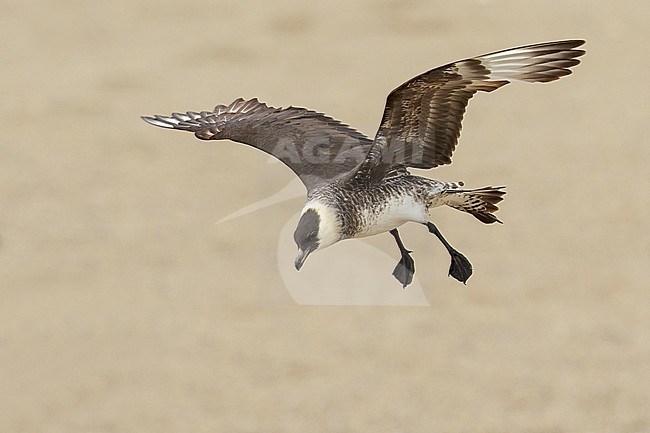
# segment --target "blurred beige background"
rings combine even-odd
[[[649,196],[648,3],[639,1],[350,1],[324,2],[112,1],[2,2],[0,200],[0,432],[492,432],[650,432]],[[448,239],[474,263],[475,273],[466,287],[447,277],[448,256],[437,240],[420,227],[405,227],[402,237],[415,254],[420,284],[431,307],[297,306],[284,284],[277,259],[281,230],[302,204],[300,197],[218,225],[214,222],[285,187],[293,174],[254,149],[228,142],[201,143],[190,135],[157,130],[141,121],[138,115],[210,108],[238,97],[257,97],[273,106],[302,105],[325,112],[373,136],[388,92],[414,75],[450,61],[516,45],[564,38],[586,38],[588,54],[572,76],[548,85],[515,85],[472,100],[454,165],[425,173],[434,178],[465,181],[469,185],[507,184],[508,194],[500,212],[504,226],[485,226],[450,209],[440,209],[436,222]],[[359,272],[384,275],[385,287],[402,290],[390,274],[399,254],[390,235],[369,239],[366,244],[395,257],[389,268],[362,256],[349,257]],[[315,256],[307,264],[312,271],[337,275]]]

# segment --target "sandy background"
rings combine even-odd
[[[120,1],[3,2],[0,16],[2,120],[0,166],[0,432],[106,433],[111,432],[650,432],[650,354],[648,76],[648,2],[636,1],[460,1],[304,2]],[[402,230],[406,245],[416,251],[419,283],[431,307],[304,306],[296,303],[280,274],[292,270],[292,261],[278,263],[281,230],[302,205],[301,197],[216,225],[216,221],[283,188],[293,175],[255,150],[231,143],[207,143],[146,125],[138,115],[214,107],[238,97],[257,97],[275,106],[299,105],[323,111],[373,135],[388,92],[406,79],[448,61],[526,43],[573,37],[586,38],[588,54],[572,76],[550,85],[516,85],[472,100],[454,165],[426,173],[433,178],[465,181],[468,185],[507,184],[508,194],[499,215],[507,224],[487,227],[450,209],[440,209],[436,222],[448,239],[471,259],[477,270],[466,288],[446,276],[448,257],[438,241],[418,226]],[[394,258],[381,266],[363,254],[346,256],[347,244],[334,251],[345,259],[338,274],[313,255],[305,267],[330,279],[353,273],[384,276],[381,290],[402,290],[389,274],[398,256],[390,235],[360,243]]]

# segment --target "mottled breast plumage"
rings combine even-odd
[[[438,205],[434,200],[445,190],[445,184],[441,182],[410,175],[404,175],[387,180],[375,186],[370,186],[352,182],[334,182],[316,190],[308,197],[308,201],[318,201],[334,209],[337,216],[341,222],[342,234],[342,239],[367,236],[385,232],[401,225],[408,221],[413,221],[426,223],[429,207]]]

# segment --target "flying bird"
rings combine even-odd
[[[410,174],[408,168],[429,169],[450,163],[460,135],[462,119],[468,102],[476,92],[491,92],[513,81],[534,82],[550,82],[569,74],[585,51],[576,48],[584,44],[584,40],[566,40],[522,46],[449,63],[414,77],[390,92],[379,128],[373,140],[349,126],[321,113],[300,107],[274,108],[258,101],[238,99],[228,105],[217,105],[213,111],[174,113],[169,116],[142,116],[143,120],[155,126],[191,132],[201,140],[230,140],[246,144],[268,153],[283,162],[301,179],[307,190],[307,196],[294,237],[298,249],[294,267],[299,271],[308,256],[346,239],[365,237],[388,232],[395,238],[401,257],[392,274],[405,287],[411,283],[415,272],[414,260],[400,238],[398,227],[410,221],[422,224],[443,243],[451,257],[449,275],[465,284],[473,272],[472,266],[466,257],[450,245],[430,219],[432,208],[445,205],[472,215],[485,224],[501,222],[494,214],[505,193],[503,186],[469,189],[461,182],[443,182]]]

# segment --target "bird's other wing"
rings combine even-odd
[[[156,126],[193,132],[197,138],[205,140],[216,140],[227,139],[246,144],[261,150],[277,158],[294,171],[310,191],[315,187],[353,169],[363,161],[372,143],[368,137],[352,128],[324,114],[298,107],[278,108],[271,107],[254,99],[246,101],[240,98],[228,105],[217,105],[213,111],[174,113],[170,116],[141,116],[144,121]]]
[[[389,94],[380,126],[363,168],[374,170],[373,178],[394,164],[427,169],[451,163],[451,157],[460,135],[462,119],[469,99],[478,91],[492,92],[514,80],[529,82],[549,82],[571,73],[571,68],[579,64],[578,58],[586,52],[575,48],[583,44],[584,40],[564,40],[530,45],[504,50],[448,64],[426,72],[402,84]]]

